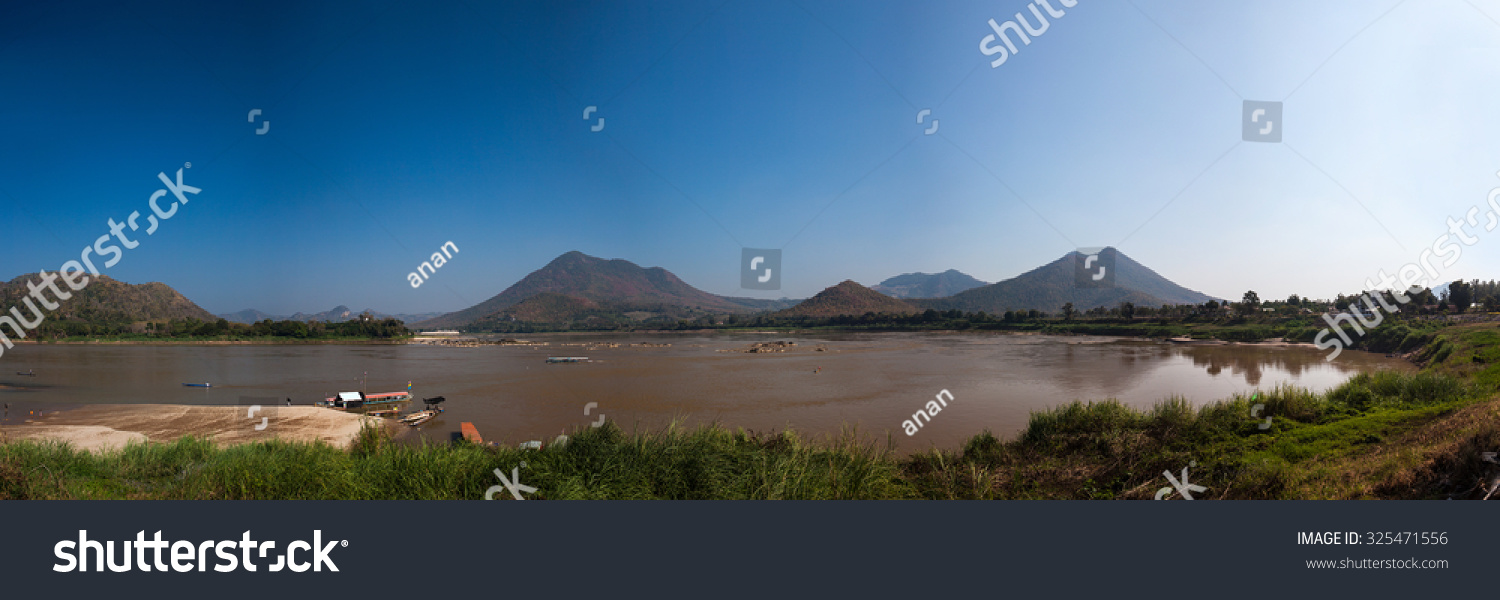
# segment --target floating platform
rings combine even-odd
[[[476,428],[471,422],[461,422],[460,431],[464,439],[475,444],[484,444],[483,440]]]

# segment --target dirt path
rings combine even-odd
[[[320,440],[337,447],[347,447],[366,421],[381,425],[386,420],[311,406],[268,407],[252,418],[247,415],[248,407],[236,406],[139,405],[102,405],[64,411],[19,425],[3,427],[0,433],[6,439],[56,440],[71,443],[77,448],[93,451],[117,449],[132,441],[166,442],[188,435],[210,438],[222,446],[275,439],[304,442]],[[264,430],[256,429],[265,417]]]

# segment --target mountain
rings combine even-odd
[[[933,274],[921,273],[910,273],[892,277],[873,287],[875,291],[897,298],[935,298],[951,296],[967,290],[987,285],[988,284],[956,270],[951,269],[942,273]]]
[[[1112,288],[1078,288],[1075,283],[1075,271],[1079,253],[1074,251],[1053,262],[1011,279],[965,291],[951,297],[913,301],[918,307],[942,310],[958,309],[967,312],[985,311],[992,314],[1012,310],[1035,310],[1057,313],[1065,303],[1072,302],[1077,310],[1082,311],[1101,306],[1113,307],[1124,301],[1141,306],[1159,306],[1165,304],[1200,304],[1215,298],[1177,285],[1111,247],[1100,252],[1106,260],[1113,257],[1115,268],[1115,280]]]
[[[585,299],[549,292],[543,292],[514,305],[499,313],[505,317],[524,322],[556,323],[571,320],[582,312],[596,311],[601,308],[598,303]]]
[[[222,318],[234,323],[251,324],[268,319],[274,321],[308,321],[343,322],[355,319],[361,314],[368,312],[375,318],[380,320],[394,318],[410,324],[440,316],[445,313],[387,314],[368,309],[361,311],[353,311],[346,306],[341,305],[330,310],[320,313],[310,314],[299,312],[291,316],[273,315],[252,309],[248,309],[233,313],[218,314],[217,318]]]
[[[498,313],[536,295],[549,292],[595,303],[620,312],[660,312],[664,307],[701,311],[746,312],[748,307],[731,300],[696,289],[661,267],[644,268],[623,259],[606,260],[573,251],[562,255],[495,296],[472,307],[415,324],[414,327],[425,329],[462,327]]]
[[[784,317],[806,316],[823,318],[844,315],[862,315],[868,312],[905,314],[919,311],[911,304],[893,298],[849,280],[847,280],[817,294],[813,297],[793,307],[774,314],[773,316]]]
[[[723,296],[721,298],[751,312],[755,312],[776,311],[792,307],[801,302],[803,300],[796,300],[783,297],[779,299],[764,299],[740,297],[733,297]]]
[[[507,323],[545,324],[555,326],[583,325],[596,327],[611,323],[629,322],[629,317],[617,311],[610,310],[591,300],[550,292],[543,292],[471,323],[470,327],[480,330],[504,330]]]
[[[221,314],[217,316],[233,323],[252,324],[265,320],[280,321],[287,320],[287,317],[272,315],[252,309],[246,309],[238,312]]]
[[[37,309],[44,311],[49,322],[72,321],[93,324],[113,324],[193,318],[210,322],[218,319],[165,284],[155,282],[135,285],[122,282],[104,275],[89,275],[90,283],[83,290],[73,291],[60,278],[54,283],[61,291],[72,294],[69,299],[60,301],[57,310],[48,311],[33,299]],[[21,299],[31,293],[27,282],[41,282],[40,274],[29,274],[0,284],[0,310],[14,307],[28,319],[34,316]],[[50,302],[56,297],[43,286],[43,294]]]
[[[305,321],[343,322],[356,319],[362,313],[356,312],[344,305],[340,305],[327,311],[311,314],[298,312],[287,319],[289,320],[307,322]]]

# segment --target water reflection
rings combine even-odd
[[[1249,386],[1259,386],[1268,371],[1278,371],[1298,379],[1309,371],[1328,369],[1347,375],[1378,368],[1403,368],[1402,363],[1393,363],[1378,355],[1362,353],[1343,356],[1333,361],[1326,361],[1322,352],[1309,352],[1306,346],[1250,345],[1226,345],[1175,345],[1168,349],[1172,355],[1187,357],[1196,366],[1203,368],[1210,375],[1219,376],[1226,368],[1232,376],[1242,378]]]

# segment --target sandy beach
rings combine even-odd
[[[99,405],[53,413],[21,424],[0,428],[0,439],[54,440],[68,442],[80,449],[99,451],[118,449],[131,442],[168,442],[185,435],[208,437],[221,446],[276,439],[304,442],[320,440],[339,448],[347,447],[367,420],[378,425],[385,423],[383,419],[310,406],[291,406],[267,407],[256,415],[266,419],[264,430],[255,430],[261,418],[250,419],[246,406],[199,406],[152,404]]]

